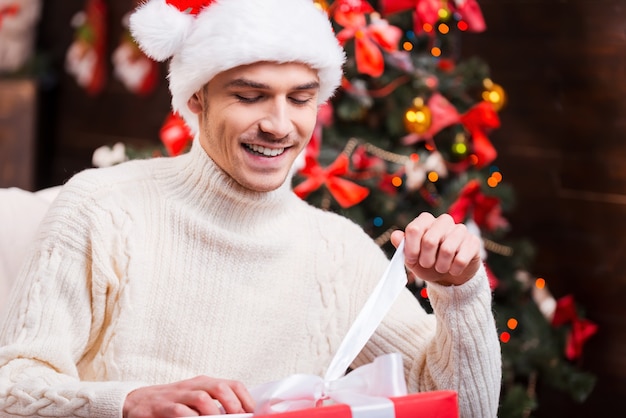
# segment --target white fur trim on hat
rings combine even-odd
[[[130,27],[133,35],[147,55],[162,61],[171,56],[169,79],[173,110],[181,114],[194,133],[198,131],[197,116],[189,110],[187,105],[189,98],[220,72],[243,65],[264,61],[277,62],[302,62],[317,71],[320,82],[319,103],[325,102],[333,95],[341,80],[345,54],[336,38],[327,15],[314,6],[312,0],[218,0],[203,9],[195,16],[184,13],[160,0],[149,0],[130,17]]]

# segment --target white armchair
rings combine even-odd
[[[0,188],[0,312],[3,310],[12,285],[19,270],[26,252],[34,237],[36,231],[50,204],[58,193],[60,186],[35,192],[31,192],[16,188]]]

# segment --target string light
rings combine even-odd
[[[437,181],[438,181],[439,177],[438,173],[434,171],[432,171],[428,173],[428,180],[434,183]]]
[[[545,279],[541,278],[537,278],[535,281],[535,286],[539,289],[544,289],[546,284]]]
[[[442,51],[441,50],[439,47],[433,47],[431,50],[431,55],[435,56],[433,57],[437,57],[441,56]]]
[[[423,299],[427,299],[428,298],[428,294],[427,289],[428,288],[424,287],[420,290],[420,295]]]
[[[402,46],[405,51],[411,51],[413,48],[413,44],[411,42],[407,41],[405,41]]]
[[[397,176],[394,176],[391,181],[392,185],[396,187],[400,187],[401,186],[403,182],[401,178]]]
[[[510,333],[505,331],[500,334],[500,341],[503,343],[507,343],[509,342],[511,337]]]
[[[379,227],[381,227],[383,224],[383,219],[380,217],[375,217],[373,221],[374,226]]]
[[[510,318],[507,322],[507,327],[512,330],[516,329],[518,325],[518,321],[514,318]]]
[[[448,25],[444,23],[442,23],[438,25],[438,29],[441,34],[446,34],[448,33],[450,29]]]

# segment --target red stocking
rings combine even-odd
[[[74,40],[67,51],[66,60],[66,68],[69,73],[74,76],[78,84],[82,87],[91,95],[95,95],[101,92],[106,80],[106,63],[105,59],[106,45],[106,20],[107,8],[104,0],[86,0],[85,7],[83,11],[77,13],[72,20],[72,25],[75,29]]]
[[[147,95],[152,92],[157,83],[159,72],[158,63],[148,57],[141,51],[131,35],[129,29],[129,13],[124,16],[122,23],[124,30],[119,44],[113,53],[112,58],[115,76],[123,83],[128,90],[135,94],[142,96]],[[134,2],[135,6],[141,1],[135,0]]]

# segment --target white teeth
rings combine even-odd
[[[261,154],[265,156],[272,157],[282,154],[284,152],[285,148],[267,148],[259,145],[251,144],[246,144],[246,147],[257,153]]]

